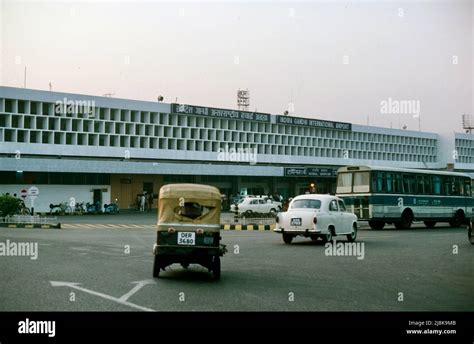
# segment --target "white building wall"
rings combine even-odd
[[[93,189],[106,189],[108,192],[102,192],[102,205],[110,203],[110,185],[35,185],[39,190],[39,196],[34,201],[34,205],[35,213],[38,212],[42,213],[51,211],[50,210],[49,204],[57,204],[65,202],[71,202],[72,198],[76,203],[87,202],[93,203]],[[27,184],[17,184],[13,185],[0,185],[0,194],[9,193],[12,195],[16,193],[19,198],[21,189],[28,189],[33,185]],[[31,201],[27,198],[25,202],[27,207],[31,207]]]

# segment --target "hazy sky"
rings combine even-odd
[[[236,92],[238,88],[248,88],[251,94],[250,109],[271,113],[282,113],[293,103],[295,116],[329,119],[364,124],[387,127],[406,124],[409,129],[418,130],[418,120],[411,114],[381,114],[381,102],[387,99],[419,101],[421,125],[423,131],[461,131],[461,117],[462,113],[473,114],[473,52],[474,6],[472,0],[430,1],[416,2],[412,1],[252,2],[115,2],[21,2],[0,0],[1,54],[0,84],[9,86],[23,87],[24,69],[27,65],[27,88],[48,90],[51,81],[53,90],[96,95],[114,92],[114,97],[156,101],[157,95],[163,95],[166,101],[229,108],[236,108]]]

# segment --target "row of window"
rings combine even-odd
[[[402,174],[386,172],[372,172],[372,192],[381,193],[403,193],[425,195],[437,195],[460,196],[471,196],[471,182],[470,178],[466,178],[453,176],[414,174]]]
[[[470,178],[466,177],[407,173],[385,172],[379,171],[365,172],[343,173],[338,174],[337,192],[342,194],[345,193],[363,193],[368,192],[377,193],[400,194],[433,195],[460,196],[471,196],[472,187]]]
[[[85,133],[112,134],[132,135],[185,138],[215,139],[222,140],[226,139],[246,141],[255,141],[265,143],[282,143],[286,140],[291,144],[299,140],[304,144],[304,140],[313,140],[313,145],[316,139],[323,140],[328,143],[335,142],[348,142],[352,140],[357,144],[364,146],[384,145],[396,146],[403,144],[413,146],[434,148],[436,140],[376,134],[372,134],[353,132],[338,132],[331,130],[308,128],[270,124],[243,122],[233,121],[241,125],[250,124],[257,127],[242,131],[237,128],[222,128],[211,123],[205,126],[199,127],[168,126],[164,125],[100,121],[89,119],[53,118],[26,116],[12,116],[0,113],[0,127],[7,128],[42,130]]]
[[[183,146],[186,138],[189,148],[185,146],[181,149],[195,150],[192,142],[202,140],[218,144],[222,142],[232,143],[236,142],[254,144],[285,145],[290,145],[294,147],[329,148],[337,148],[359,150],[386,153],[407,153],[435,155],[435,147],[425,147],[405,145],[381,144],[374,144],[336,140],[331,142],[327,139],[322,139],[299,137],[284,137],[262,134],[249,134],[233,132],[221,132],[216,136],[214,132],[213,135],[202,132],[191,138],[189,136],[184,138],[177,136],[162,136],[151,137],[136,135],[112,135],[93,133],[73,133],[58,131],[31,131],[7,129],[0,128],[0,141],[9,142],[42,143],[92,145],[119,147],[148,148],[157,148],[154,143],[158,139],[162,141],[158,144],[162,149],[165,144],[165,139],[172,140],[181,140]]]

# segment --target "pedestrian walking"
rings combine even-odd
[[[142,194],[140,197],[140,212],[144,212],[145,208],[145,204],[146,200],[145,194]]]

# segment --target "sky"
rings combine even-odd
[[[379,126],[436,132],[462,131],[462,114],[473,115],[474,45],[474,0],[426,1],[319,1],[293,2],[269,1],[199,1],[177,2],[168,1],[132,2],[123,1],[81,2],[26,1],[0,0],[0,85],[23,87],[26,66],[26,88],[49,90],[50,82],[53,91],[98,95],[110,94],[114,97],[153,101],[161,94],[165,101],[225,108],[237,108],[236,92],[239,88],[250,90],[250,111],[279,114],[289,109],[290,115]]]

